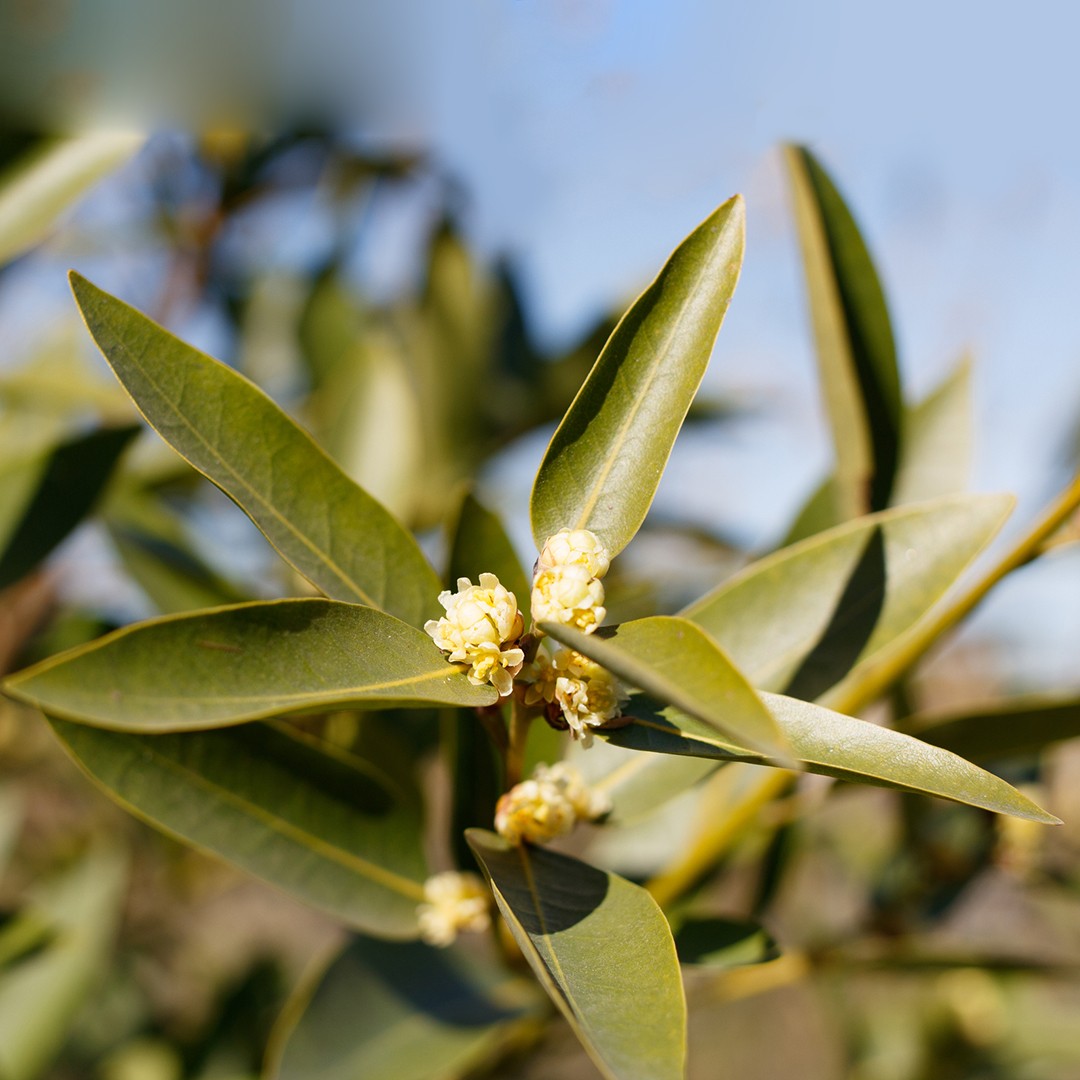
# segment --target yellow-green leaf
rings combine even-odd
[[[686,1009],[680,972],[670,930],[660,909],[645,890],[621,878],[561,854],[530,846],[512,847],[493,833],[473,828],[467,838],[493,888],[498,906],[523,954],[557,1006],[568,1019],[593,1061],[608,1080],[682,1080],[685,1056]]]
[[[927,794],[1047,824],[1061,823],[1006,782],[954,754],[895,731],[836,713],[815,704],[764,692],[760,695],[785,735],[796,759],[805,770],[845,780]],[[763,764],[777,764],[760,754],[718,737],[714,730],[697,719],[639,696],[626,708],[636,719],[631,725],[607,733],[607,738],[616,745],[657,753],[677,754]]]
[[[140,133],[98,131],[47,141],[0,177],[0,264],[5,263],[41,241],[48,233],[59,215],[71,205],[94,183],[132,156],[145,139]]]
[[[307,978],[288,1003],[271,1037],[264,1080],[447,1080],[474,1074],[481,1066],[492,1063],[508,1045],[537,1029],[541,1019],[543,998],[536,987],[460,948],[438,949],[416,943],[389,942],[357,936],[316,979]]]
[[[549,536],[563,528],[585,528],[594,532],[615,556],[639,529],[652,501],[676,437],[703,376],[740,272],[744,243],[744,206],[738,195],[718,208],[675,250],[661,273],[621,319],[554,435],[536,477],[531,504],[533,534],[539,549]]]
[[[282,724],[254,724],[218,731],[155,735],[136,735],[102,730],[51,718],[52,727],[74,760],[125,809],[172,836],[225,859],[300,899],[360,929],[393,938],[411,938],[417,935],[416,912],[427,870],[422,848],[422,810],[418,796],[363,759]]]
[[[564,644],[596,661],[629,684],[700,719],[719,732],[775,758],[786,758],[788,750],[784,736],[750,684],[707,633],[686,619],[667,616],[653,616],[610,627],[601,627],[589,635],[555,623],[541,623],[541,629]]]
[[[402,707],[424,702],[470,706],[491,705],[498,697],[492,686],[475,687],[442,654],[426,634],[377,609],[319,599],[245,603],[204,612],[160,618],[124,628],[88,644],[50,658],[9,678],[3,686],[7,693],[57,716],[110,729],[145,732],[183,731],[219,727],[267,717],[333,707]]]
[[[147,317],[72,272],[71,285],[90,333],[145,417],[173,448],[229,495],[246,512],[284,558],[329,598],[379,607],[417,626],[437,611],[438,578],[410,534],[380,504],[349,479],[264,393],[237,373],[174,337]]]
[[[821,380],[836,453],[835,494],[839,521],[887,507],[899,456],[902,401],[891,324],[878,276],[854,219],[828,174],[805,147],[788,145],[785,154],[805,270]]]

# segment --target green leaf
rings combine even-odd
[[[613,807],[604,824],[626,824],[647,816],[715,771],[718,765],[712,760],[643,754],[623,749],[608,741],[594,743],[588,750],[574,757],[573,761],[591,789],[608,796]]]
[[[461,576],[477,582],[481,573],[494,573],[508,590],[514,593],[526,627],[530,624],[529,613],[530,583],[515,549],[499,517],[480,503],[471,493],[465,492],[451,537],[448,578],[452,586]]]
[[[362,930],[395,938],[416,937],[416,905],[423,900],[422,883],[426,876],[419,799],[362,759],[283,724],[255,724],[218,731],[147,736],[110,732],[51,718],[53,729],[78,765],[126,810],[178,839],[219,856],[302,900]]]
[[[376,606],[417,626],[437,611],[438,579],[411,535],[379,503],[352,482],[264,393],[232,370],[179,340],[143,315],[72,272],[72,287],[90,333],[145,417],[173,448],[229,495],[245,511],[287,561],[330,598]]]
[[[91,511],[125,448],[139,429],[134,426],[101,430],[67,440],[53,447],[44,455],[26,460],[5,470],[4,485],[7,490],[2,500],[3,516],[8,520],[0,522],[0,589],[14,583],[40,563]],[[16,517],[9,502],[17,500],[20,504]]]
[[[718,208],[678,247],[656,279],[622,318],[554,435],[537,474],[531,501],[532,530],[538,547],[561,528],[587,528],[594,532],[614,556],[627,545],[645,518],[676,437],[704,373],[739,275],[744,247],[744,204],[738,195]]]
[[[270,1040],[264,1080],[455,1080],[497,1060],[503,1050],[539,1023],[541,998],[530,984],[475,959],[459,948],[436,949],[417,943],[393,943],[361,937],[353,940],[316,979],[307,979],[286,1006]]]
[[[926,794],[1043,823],[1060,824],[1059,819],[1047,813],[1006,782],[951,753],[898,732],[789,697],[762,692],[761,696],[786,736],[796,759],[806,771],[851,781]],[[681,754],[762,764],[776,764],[762,755],[720,738],[703,722],[638,695],[626,709],[636,722],[603,734],[616,745],[654,753]]]
[[[767,962],[777,958],[781,953],[775,941],[759,923],[751,920],[735,920],[711,918],[689,918],[682,922],[674,936],[677,951],[681,963],[698,965],[721,969]]]
[[[1080,736],[1080,697],[1073,696],[1033,696],[1008,699],[982,709],[954,710],[948,712],[917,714],[905,721],[912,732],[925,741],[977,761],[992,761],[1038,752],[1055,743]]]
[[[903,451],[892,499],[893,505],[903,505],[957,493],[966,489],[970,475],[973,440],[973,416],[971,362],[966,357],[935,390],[916,406],[905,410],[903,428]]]
[[[561,1009],[602,1074],[612,1080],[677,1080],[684,1075],[686,1008],[678,962],[668,925],[658,906],[643,888],[562,854],[531,846],[513,847],[492,833],[476,829],[468,831],[469,842],[492,886],[500,910],[525,957],[557,1006]]]
[[[600,663],[623,681],[700,719],[717,731],[773,757],[784,758],[789,752],[784,736],[754,690],[715,642],[695,624],[679,617],[653,616],[610,627],[602,627],[587,635],[560,624],[543,622],[540,628],[564,644]]]
[[[820,373],[836,454],[836,493],[841,521],[888,505],[899,456],[902,401],[891,325],[880,281],[854,219],[827,173],[806,147],[788,145],[785,154],[806,277]]]
[[[119,630],[84,646],[48,659],[9,678],[3,686],[9,694],[58,716],[111,729],[156,732],[202,729],[329,707],[403,707],[422,702],[469,706],[492,705],[498,698],[493,686],[473,687],[423,633],[377,609],[319,599],[297,599],[254,603],[156,619]]]
[[[126,862],[119,851],[109,848],[95,849],[64,872],[39,884],[29,898],[27,908],[50,930],[43,947],[23,956],[0,974],[0,1075],[6,1080],[36,1080],[61,1049],[68,1036],[75,1015],[93,989],[107,962],[120,913],[127,876]]]
[[[44,239],[61,213],[71,205],[92,185],[134,154],[145,139],[140,133],[98,131],[49,141],[6,172],[0,179],[0,264],[6,263]]]
[[[907,630],[935,604],[1002,525],[1014,502],[1010,496],[955,496],[914,507],[886,511],[838,527],[755,562],[683,611],[682,615],[704,627],[756,687],[814,699],[841,681],[856,681],[863,666]]]

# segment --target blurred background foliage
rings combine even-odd
[[[470,194],[423,154],[381,154],[322,130],[260,140],[225,131],[199,139],[160,134],[143,147],[104,140],[65,165],[67,146],[7,135],[0,143],[0,225],[17,220],[0,275],[0,312],[9,313],[0,393],[0,664],[6,672],[138,617],[295,592],[300,588],[234,506],[141,427],[132,405],[104,370],[73,316],[52,318],[61,265],[71,261],[166,325],[246,373],[314,434],[328,453],[420,535],[438,565],[471,477],[489,502],[528,476],[514,472],[521,447],[539,446],[562,415],[615,323],[607,317],[556,356],[538,347],[513,262],[478,260],[462,238]],[[1080,704],[1066,693],[1054,702],[998,699],[1030,685],[1000,685],[997,641],[965,640],[898,690],[881,717],[983,762],[1067,820],[1055,831],[953,805],[804,776],[791,794],[749,814],[743,764],[618,833],[586,836],[593,859],[639,881],[663,868],[675,843],[693,844],[694,821],[739,822],[686,906],[693,917],[732,920],[732,949],[724,962],[688,969],[693,1076],[881,1080],[1071,1080],[1080,1075],[1080,745]],[[344,939],[331,920],[137,823],[88,785],[33,713],[0,698],[0,1079],[5,1080],[243,1080],[261,1075],[275,1020],[299,978]],[[886,385],[869,429],[890,477],[871,486],[864,506],[837,499],[843,468],[791,519],[794,538],[858,513],[964,487],[970,446],[970,388],[966,363],[921,403]],[[611,621],[679,607],[741,566],[752,554],[719,509],[711,525],[682,514],[669,498],[607,578]],[[709,485],[709,459],[768,403],[699,398],[690,419],[702,432],[695,484]],[[594,1076],[570,1032],[556,1027],[534,1056],[493,1065],[493,1076]],[[378,277],[384,218],[396,218],[412,272],[390,289]],[[336,742],[362,746],[378,717],[338,714],[309,721]],[[905,425],[922,429],[934,455],[904,462],[885,442]],[[397,715],[401,741],[431,750],[430,718]],[[268,259],[267,236],[285,234],[291,258]],[[1075,533],[1062,532],[1054,558],[1075,559]],[[410,767],[437,777],[439,765],[428,753]],[[372,979],[360,948],[357,980]],[[482,1075],[483,1054],[462,1068]]]

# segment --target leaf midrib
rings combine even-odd
[[[112,332],[118,348],[151,385],[182,425],[207,451],[211,456],[237,483],[258,504],[329,569],[366,605],[382,609],[376,601],[338,565],[336,561],[301,532],[231,466],[188,420],[174,399],[169,395],[123,340],[113,321],[106,315],[104,320]],[[213,478],[174,446],[175,450],[197,470],[213,482]],[[136,406],[150,425],[158,432],[157,427],[136,401]],[[298,427],[297,432],[310,440]]]
[[[191,780],[223,801],[232,805],[285,838],[308,847],[331,862],[355,871],[373,882],[410,899],[424,900],[424,891],[420,884],[338,847],[294,824],[274,815],[258,804],[244,798],[231,790],[213,782],[200,773],[184,766],[148,745],[141,751],[167,770]],[[144,810],[144,816],[153,817]]]
[[[619,428],[610,452],[605,459],[574,527],[578,529],[585,528],[599,499],[607,479],[620,455],[628,433],[643,405],[649,390],[657,378],[674,340],[678,333],[694,295],[694,289],[679,304],[676,316],[667,322],[669,329],[656,353],[657,358],[650,367],[647,379],[640,392],[633,398],[634,404]],[[621,363],[618,374],[622,373]]]

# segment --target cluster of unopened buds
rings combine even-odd
[[[566,729],[586,746],[591,745],[593,729],[616,722],[626,693],[616,679],[597,663],[570,649],[558,649],[552,657],[540,649],[527,667],[521,641],[525,625],[514,594],[506,589],[494,574],[484,573],[476,586],[467,578],[459,578],[457,592],[444,591],[438,598],[447,614],[425,624],[425,629],[451,662],[463,664],[469,681],[476,685],[492,684],[503,698],[512,694],[516,678],[525,684],[524,697],[526,705],[543,705],[546,718],[554,726]],[[603,577],[610,565],[609,553],[591,531],[563,529],[548,539],[538,557],[530,600],[535,637],[543,637],[535,625],[546,622],[567,625],[587,634],[595,631],[605,617]]]
[[[459,932],[481,932],[489,928],[491,895],[483,880],[474,873],[447,871],[428,878],[424,885],[425,901],[417,909],[420,936],[427,944],[444,947],[452,943]]]
[[[525,841],[536,844],[544,843],[570,832],[579,821],[597,821],[611,811],[611,804],[606,795],[589,789],[576,769],[564,761],[551,765],[538,765],[531,778],[516,785],[503,795],[497,803],[495,821],[496,831],[509,842],[516,845]]]

